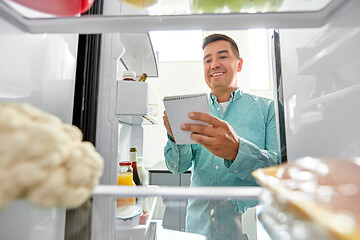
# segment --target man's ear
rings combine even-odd
[[[240,58],[239,59],[238,65],[237,72],[240,72],[242,69],[243,64],[243,60],[244,59]]]

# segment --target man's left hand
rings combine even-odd
[[[233,161],[236,157],[238,152],[239,144],[239,139],[237,135],[233,129],[228,123],[217,118],[209,114],[197,112],[193,112],[188,114],[190,119],[202,121],[209,124],[208,126],[193,124],[186,123],[181,125],[181,129],[187,131],[193,132],[191,135],[191,139],[200,144],[206,148],[215,155],[219,157]]]

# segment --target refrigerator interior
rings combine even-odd
[[[276,77],[280,81],[277,89],[283,89],[282,96],[284,113],[287,157],[289,162],[304,156],[332,158],[346,158],[360,156],[359,139],[360,130],[358,125],[360,114],[357,104],[359,100],[359,52],[360,2],[353,0],[348,1],[333,1],[341,4],[322,15],[319,10],[330,1],[322,1],[315,10],[319,12],[320,18],[315,14],[296,16],[288,22],[281,20],[281,13],[275,16],[273,21],[265,21],[267,17],[261,16],[257,22],[245,16],[244,21],[229,24],[232,29],[246,29],[252,27],[278,28],[280,45],[281,75]],[[62,25],[61,18],[59,27],[42,28],[30,19],[20,21],[31,22],[28,29],[34,33],[27,33],[17,28],[19,23],[12,24],[0,18],[0,49],[2,54],[0,58],[0,101],[22,101],[30,103],[61,118],[66,123],[72,122],[78,35],[75,29],[83,23],[66,28],[66,24]],[[130,145],[136,143],[142,157],[143,131],[140,123],[128,125],[120,123],[116,115],[116,104],[117,80],[121,71],[126,67],[118,62],[124,53],[125,48],[121,41],[122,34],[138,32],[144,34],[155,26],[140,26],[146,17],[128,18],[129,23],[134,20],[134,25],[120,26],[118,33],[113,29],[104,27],[101,45],[99,92],[96,133],[96,147],[105,160],[104,172],[101,181],[101,185],[115,185],[118,158],[125,158]],[[116,239],[115,197],[107,196],[94,196],[92,210],[93,217],[91,231],[91,239]],[[159,30],[172,30],[174,25],[187,30],[195,28],[186,21],[181,22],[181,17],[173,22],[164,16],[165,25],[159,24]],[[131,8],[121,8],[117,1],[104,1],[104,15],[112,15],[121,10],[131,16]],[[89,26],[83,29],[87,33],[102,32],[100,24],[95,22],[93,28]],[[213,28],[217,29],[228,28],[218,21]],[[208,23],[203,23],[204,29],[213,30]],[[124,138],[120,142],[119,135],[121,131]],[[63,214],[59,213],[59,219],[63,219]],[[216,16],[214,21],[222,17]]]
[[[1,32],[0,37],[1,43],[0,48],[2,55],[0,62],[1,75],[0,79],[0,97],[1,101],[22,101],[27,102],[59,117],[64,123],[72,123],[73,102],[76,66],[77,52],[78,34],[31,34],[25,33],[2,19],[0,23]]]

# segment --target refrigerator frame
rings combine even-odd
[[[324,25],[332,15],[345,5],[352,1],[350,0],[334,0],[321,10],[315,11],[291,12],[244,13],[210,14],[175,15],[153,16],[127,15],[121,16],[104,16],[100,15],[52,18],[28,18],[23,16],[3,1],[0,1],[0,16],[20,29],[29,33],[78,33],[82,34],[116,32],[140,33],[158,30],[168,30],[170,27],[179,30],[201,29],[208,30],[216,30],[220,29],[224,30],[250,28],[306,28],[320,27]]]

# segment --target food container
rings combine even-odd
[[[139,225],[140,221],[140,217],[142,210],[140,206],[135,204],[136,205],[125,205],[117,208],[116,211],[116,223],[117,225],[128,226],[134,226]]]
[[[273,231],[275,238],[279,237],[279,232],[283,231],[282,235],[296,236],[291,239],[334,239],[351,240],[360,239],[360,213],[358,203],[360,200],[360,168],[359,159],[321,159],[310,157],[306,157],[287,164],[257,170],[253,172],[253,175],[264,190],[260,198],[263,204],[263,212],[259,217],[265,227],[269,224],[268,231]]]

